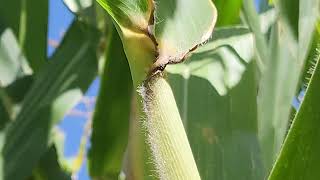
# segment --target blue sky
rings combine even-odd
[[[78,153],[78,149],[80,145],[80,140],[83,134],[85,124],[86,126],[87,119],[84,115],[79,115],[69,114],[64,118],[58,126],[65,134],[65,146],[64,155],[68,158],[74,157]],[[63,3],[63,0],[50,0],[49,15],[49,20],[48,37],[49,41],[59,43],[62,39],[64,34],[71,23],[74,17],[72,13],[67,9]],[[92,111],[94,107],[94,103],[90,102],[88,108],[82,100],[72,111],[81,112],[88,115]],[[94,99],[97,93],[99,85],[99,81],[100,80],[96,79],[91,86],[86,94],[86,99]],[[78,180],[88,180],[90,179],[88,175],[86,161],[82,166],[78,174],[77,173]],[[51,56],[54,51],[55,47],[48,45],[48,56]]]

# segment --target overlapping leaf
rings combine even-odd
[[[213,2],[217,8],[217,13],[219,14],[219,18],[217,19],[217,23],[216,27],[227,26],[236,24],[240,22],[240,12],[242,4],[242,0],[213,0]]]
[[[12,102],[12,103],[17,104],[22,102],[26,94],[27,94],[31,87],[33,82],[33,76],[29,75],[21,78],[17,79],[12,83],[9,85],[4,89],[6,93]]]
[[[277,9],[278,8],[281,15],[281,17],[285,24],[289,28],[286,30],[289,30],[295,38],[297,40],[298,40],[299,32],[298,26],[299,26],[299,9],[300,2],[304,2],[303,1],[297,0],[283,0],[279,1],[275,1],[275,5]],[[314,4],[310,2],[312,1],[307,2],[312,4]]]
[[[49,0],[25,0],[23,7],[21,18],[20,31],[20,35],[19,33],[21,43],[23,43],[23,49],[31,67],[37,74],[40,70],[47,62],[47,34],[49,11]]]
[[[0,131],[3,130],[7,123],[8,122],[9,122],[11,118],[10,117],[10,113],[11,107],[7,107],[11,105],[12,104],[8,104],[7,99],[7,95],[5,93],[4,89],[0,87]]]
[[[177,61],[183,58],[191,50],[208,39],[212,32],[217,16],[215,8],[211,1],[207,0],[194,1],[190,0],[150,1],[152,0],[131,0],[121,1],[99,0],[98,2],[104,7],[117,23],[119,32],[122,38],[126,54],[128,58],[132,75],[134,81],[135,87],[144,80],[151,66],[155,62],[155,58],[159,52],[161,57],[165,61],[171,60]],[[139,45],[139,49],[135,48]]]
[[[170,59],[180,59],[188,52],[193,48],[198,45],[208,40],[212,33],[217,17],[217,13],[215,7],[211,1],[207,0],[200,0],[196,1],[192,0],[169,0],[167,1],[156,1],[156,5],[155,16],[156,19],[154,27],[154,32],[156,39],[159,44],[159,50],[160,56],[164,56]]]
[[[153,0],[127,0],[123,1],[99,0],[98,2],[102,5],[113,18],[116,23],[117,29],[120,35],[129,64],[134,86],[135,89],[144,81],[157,57],[162,61],[159,65],[165,65],[170,61],[177,62],[185,57],[191,51],[210,37],[216,20],[216,11],[214,6],[210,0],[200,0],[199,1],[187,0],[152,1]],[[142,108],[139,99],[138,104],[138,112],[142,112]],[[140,126],[137,130],[142,131]]]
[[[258,51],[267,51],[268,57],[266,62],[264,71],[262,72],[260,86],[258,101],[259,126],[259,137],[264,157],[265,166],[268,171],[270,169],[279,151],[285,137],[288,127],[291,111],[291,104],[294,97],[299,86],[299,80],[304,66],[311,42],[311,39],[302,34],[299,33],[299,41],[298,38],[298,22],[303,24],[305,16],[309,16],[309,13],[317,17],[317,11],[313,10],[301,10],[299,16],[299,8],[305,7],[312,1],[301,1],[299,4],[298,1],[277,1],[276,6],[281,15],[273,28],[270,38],[268,48],[268,50],[258,49]],[[307,26],[300,27],[301,31],[310,33],[314,32],[315,27],[314,22]],[[303,37],[300,42],[300,36]],[[298,19],[300,15],[302,19]],[[307,13],[303,11],[309,11]]]
[[[0,78],[1,86],[5,87],[12,83],[12,82],[18,78],[28,74],[31,74],[32,72],[29,67],[16,39],[13,33],[10,29],[6,29],[1,35],[0,44]]]
[[[258,57],[256,60],[257,62],[258,67],[260,71],[263,71],[265,67],[265,63],[267,63],[269,58],[268,52],[267,49],[267,42],[262,31],[260,22],[261,23],[266,21],[260,21],[258,14],[255,8],[254,3],[252,0],[243,0],[243,3],[244,15],[246,19],[248,25],[253,33],[255,37],[256,46]],[[266,18],[269,19],[271,18]]]
[[[91,144],[92,144],[89,155],[89,167],[92,177],[100,179],[117,179],[120,173],[125,150],[128,142],[128,134],[130,114],[130,108],[133,91],[132,90],[132,81],[129,66],[125,56],[120,38],[115,29],[108,35],[110,35],[104,68],[101,78],[101,85],[93,119],[93,130],[91,138]]]
[[[318,126],[320,118],[320,106],[319,102],[320,96],[319,91],[320,93],[320,76],[319,53],[313,68],[314,73],[312,75],[310,83],[308,87],[302,104],[293,122],[292,126],[284,143],[283,147],[275,165],[270,175],[269,180],[292,179],[319,179],[320,177],[319,166],[320,168],[320,157],[318,153],[320,150],[319,137],[320,139],[320,131],[318,130]]]
[[[19,44],[23,47],[23,51],[25,54],[30,65],[35,72],[38,72],[42,66],[46,63],[47,39],[47,33],[48,11],[48,0],[21,0],[11,1],[1,0],[0,2],[2,5],[0,8],[0,32],[7,28],[11,28],[16,36],[19,40]]]
[[[170,84],[173,88],[178,105],[191,145],[202,179],[222,179],[226,180],[230,179],[262,179],[265,173],[262,167],[262,163],[257,134],[257,115],[256,94],[255,67],[252,61],[253,55],[253,36],[246,28],[236,27],[216,30],[213,34],[213,39],[207,44],[195,51],[185,64],[170,66],[168,67]],[[246,105],[242,104],[246,101]]]
[[[125,1],[119,0],[98,0],[98,1],[102,7],[106,9],[107,11],[117,23],[117,24],[123,28],[127,28],[131,31],[147,30],[148,22],[152,12],[153,3],[152,0],[123,0]]]
[[[2,5],[0,8],[0,29],[1,33],[4,29],[9,28],[11,28],[17,37],[19,37],[20,25],[20,21],[22,9],[22,4],[23,0],[10,1],[2,0],[0,2]]]
[[[7,28],[2,32],[0,40],[0,84],[1,88],[0,99],[2,105],[1,110],[2,108],[1,117],[2,115],[1,122],[1,128],[3,128],[5,123],[10,119],[15,116],[16,112],[15,104],[16,104],[15,100],[19,99],[18,96],[22,96],[27,92],[19,92],[14,95],[12,94],[13,86],[17,85],[18,79],[24,78],[27,74],[29,78],[29,76],[32,72],[27,62],[11,29]],[[27,90],[24,87],[23,90]],[[20,91],[23,89],[18,89]]]
[[[53,56],[46,67],[37,75],[34,83],[24,100],[22,108],[16,119],[6,130],[5,143],[3,150],[4,161],[6,165],[4,168],[4,177],[7,179],[23,179],[30,175],[32,169],[40,158],[43,153],[45,153],[49,144],[49,137],[52,125],[60,120],[67,111],[81,98],[82,92],[86,90],[96,74],[97,68],[96,48],[97,38],[97,32],[93,29],[79,22],[74,22],[61,45]],[[19,173],[16,173],[16,169],[19,169]]]
[[[232,28],[221,28],[213,32],[213,38],[204,46],[203,46],[198,50],[187,60],[186,64],[177,65],[174,67],[169,67],[168,71],[172,73],[177,73],[177,72],[195,76],[202,78],[207,79],[220,95],[223,96],[227,93],[227,91],[238,83],[241,77],[241,74],[245,71],[245,67],[240,64],[244,63],[248,63],[253,58],[254,52],[253,41],[253,37],[249,30],[245,28],[241,27],[236,27]],[[220,47],[225,47],[220,51],[221,55],[213,50]],[[229,60],[222,63],[221,60],[215,61],[211,59],[220,58]],[[227,53],[222,57],[220,57],[224,50]],[[246,50],[242,50],[244,46],[247,46]]]
[[[313,0],[311,1],[302,1],[300,2],[299,11],[299,25],[298,29],[299,33],[299,59],[304,60],[305,60],[306,57],[310,49],[311,43],[315,30],[315,25],[316,27],[317,22],[319,22],[320,12],[320,1],[318,0]]]
[[[53,144],[52,146],[48,148],[47,152],[42,156],[36,169],[34,170],[33,175],[33,179],[36,180],[71,180],[71,174],[69,174],[63,170],[63,169],[59,163],[58,159],[58,155],[56,147]]]

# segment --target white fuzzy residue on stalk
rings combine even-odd
[[[145,133],[147,146],[151,151],[151,161],[160,179],[192,179],[196,180],[200,178],[184,128],[181,119],[171,88],[164,78],[162,73],[158,73],[153,76],[149,77],[138,89],[139,96],[142,98],[142,107],[145,117],[141,122],[143,130]]]
[[[150,161],[156,169],[156,172],[160,179],[165,179],[167,176],[164,169],[165,164],[165,160],[160,156],[159,148],[157,143],[153,143],[155,142],[155,138],[153,137],[159,137],[157,129],[153,127],[153,123],[149,120],[151,119],[150,114],[152,113],[149,107],[148,106],[151,102],[152,101],[152,97],[151,96],[147,94],[147,88],[145,87],[145,83],[142,84],[144,85],[139,86],[137,90],[138,93],[142,98],[143,111],[144,113],[142,117],[140,117],[143,130],[146,134],[147,140],[147,144],[149,145],[153,158],[148,159],[150,160]],[[151,128],[154,131],[150,131]]]

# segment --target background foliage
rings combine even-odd
[[[119,28],[134,28],[147,18],[150,4],[132,0],[130,6],[123,6],[117,3],[108,5],[111,1],[100,1],[117,23],[116,30],[109,15],[97,3],[90,0],[65,0],[65,5],[77,16],[65,34],[63,40],[51,56],[47,58],[48,1],[35,1],[20,0],[1,3],[0,8],[0,115],[1,179],[69,179],[74,178],[84,159],[87,136],[91,135],[88,157],[90,176],[96,179],[115,179],[125,176],[130,179],[155,178],[149,174],[149,160],[141,152],[145,149],[133,117],[139,116],[133,97],[136,78],[132,76],[133,66],[130,54],[132,49],[144,49],[142,40],[133,48],[123,34],[118,35]],[[172,88],[197,166],[202,179],[277,179],[318,179],[320,176],[317,170],[320,166],[317,154],[319,149],[317,127],[320,118],[318,105],[319,73],[319,53],[316,49],[319,43],[319,0],[302,1],[294,0],[255,3],[249,0],[226,1],[214,0],[218,15],[214,31],[208,41],[189,55],[184,63],[167,66],[167,78]],[[198,5],[191,4],[195,1],[173,1],[159,2],[159,12],[155,31],[157,39],[161,39],[161,47],[165,52],[167,47],[179,47],[172,55],[185,51],[188,47],[202,42],[196,31],[205,30],[214,20],[209,9],[199,10],[199,6],[207,7],[208,1],[204,0]],[[101,83],[95,109],[89,119],[77,157],[70,162],[63,155],[63,139],[55,125],[81,100],[96,76],[100,77]],[[293,108],[292,102],[300,92],[306,93],[300,108]],[[128,12],[128,16],[109,12]],[[140,11],[129,7],[139,7]],[[207,22],[196,25],[191,23]]]

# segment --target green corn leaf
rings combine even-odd
[[[271,173],[268,180],[293,179],[319,179],[320,177],[319,167],[320,167],[320,157],[318,153],[320,150],[319,137],[320,139],[320,132],[318,128],[320,117],[319,105],[320,93],[320,76],[319,53],[315,63],[314,69],[314,73],[312,75],[310,83],[307,88],[305,96],[300,108],[293,122],[283,146],[279,156]]]
[[[315,0],[303,1],[301,0],[299,10],[299,29],[298,27],[299,35],[299,59],[304,60],[308,54],[310,48],[312,43],[310,43],[312,40],[315,30],[317,22],[320,22],[320,0]]]
[[[26,94],[27,94],[31,87],[33,82],[33,76],[29,75],[18,79],[6,87],[5,90],[6,93],[12,102],[12,103],[17,104],[22,102]]]
[[[207,44],[201,47],[193,53],[186,63],[167,67],[169,73],[169,81],[173,89],[184,125],[186,129],[199,171],[202,179],[219,179],[230,180],[237,179],[250,180],[263,179],[265,173],[263,169],[257,134],[257,114],[255,72],[255,67],[252,61],[253,55],[253,37],[247,28],[235,27],[233,28],[224,28],[215,30],[213,34],[213,39]]]
[[[258,98],[259,139],[261,144],[262,150],[264,157],[264,165],[268,171],[271,167],[280,149],[288,127],[288,123],[290,119],[291,105],[293,98],[295,94],[299,79],[299,74],[301,69],[296,62],[298,57],[288,48],[281,48],[283,47],[287,47],[287,43],[292,43],[289,33],[279,32],[279,26],[275,25],[273,28],[270,40],[269,48],[271,56],[261,77]]]
[[[8,122],[9,122],[11,118],[10,117],[11,105],[9,101],[8,103],[8,98],[3,88],[1,86],[0,88],[0,131],[3,130],[7,123]]]
[[[38,72],[42,66],[46,63],[47,52],[47,35],[48,13],[48,0],[19,0],[11,1],[1,0],[0,3],[4,5],[0,7],[0,32],[6,28],[11,28],[16,36],[19,37],[19,43],[22,48],[23,46],[23,51],[30,65],[35,72]]]
[[[270,32],[271,28],[274,24],[276,22],[277,18],[276,10],[273,8],[268,10],[263,12],[264,13],[259,14],[260,24],[261,28],[260,28],[263,34],[265,34],[268,38],[268,33]]]
[[[6,131],[5,144],[3,150],[4,161],[6,165],[4,168],[5,179],[23,179],[30,175],[32,169],[50,144],[49,136],[50,138],[51,127],[61,119],[65,113],[73,107],[81,97],[83,92],[87,89],[95,76],[97,71],[97,65],[96,48],[98,37],[96,30],[76,21],[71,26],[62,43],[49,61],[48,65],[35,77],[35,81],[25,98],[20,112],[14,122],[10,125]],[[19,173],[16,173],[16,169],[19,169]]]
[[[276,6],[280,11],[280,16],[272,31],[269,42],[268,53],[270,57],[266,64],[266,67],[261,76],[258,101],[259,127],[259,137],[264,157],[264,164],[267,170],[271,168],[273,163],[277,156],[286,134],[288,127],[292,109],[291,104],[299,86],[300,79],[306,60],[306,56],[312,43],[312,36],[315,29],[315,18],[308,18],[309,26],[304,25],[306,17],[317,16],[318,11],[313,9],[306,9],[305,7],[314,6],[320,7],[317,4],[309,5],[310,1],[300,1],[300,12],[299,12],[299,4],[293,4],[297,1],[277,1]],[[298,28],[299,25],[299,42],[296,36],[297,34],[293,28]],[[296,20],[300,24],[295,25]],[[289,15],[296,12],[296,15]],[[286,3],[290,3],[290,5],[286,5]],[[302,19],[297,20],[298,17]],[[291,6],[297,6],[294,8]]]
[[[128,58],[135,88],[144,80],[158,53],[160,53],[158,58],[163,60],[162,64],[166,64],[168,60],[177,61],[183,58],[191,50],[208,39],[212,32],[217,17],[216,10],[211,1],[207,0],[196,1],[188,0],[181,0],[159,1],[154,2],[151,0],[129,0],[123,1],[97,0],[104,7],[117,23],[119,32],[121,36],[126,54]],[[132,48],[137,46],[141,48]],[[196,10],[201,9],[201,11]]]
[[[0,128],[1,130],[5,127],[6,123],[10,121],[9,113],[6,108],[2,101],[0,101]]]
[[[223,96],[227,93],[228,89],[231,88],[238,83],[239,79],[246,68],[239,63],[239,58],[247,60],[247,64],[253,57],[254,53],[253,41],[253,37],[249,30],[245,28],[241,27],[234,27],[232,28],[218,28],[213,34],[213,38],[204,46],[197,50],[185,64],[177,65],[174,67],[169,67],[168,71],[171,73],[175,73],[177,72],[190,74],[197,77],[207,79],[220,95]],[[221,59],[218,54],[213,50],[220,47],[226,47],[220,53],[225,50],[226,52],[225,58],[231,59],[223,63],[219,63],[220,60],[214,61],[215,58]],[[246,50],[242,50],[243,46],[247,46]],[[233,69],[232,66],[236,66],[238,68]],[[232,51],[236,51],[236,54],[232,53]],[[228,53],[231,56],[227,57]]]
[[[314,57],[318,56],[317,55],[317,48],[320,41],[320,31],[317,30],[314,35],[313,38],[311,46],[310,51],[307,57],[306,63],[303,70],[301,77],[300,89],[303,90],[306,88],[310,80],[310,68],[311,70],[314,66]],[[299,93],[299,92],[300,91],[296,92]],[[297,95],[298,97],[298,94]]]
[[[213,0],[214,3],[217,9],[217,14],[218,12],[219,17],[217,20],[217,22],[216,27],[233,25],[239,23],[240,21],[240,12],[242,4],[242,0]]]
[[[127,56],[135,88],[139,86],[145,79],[147,75],[149,69],[154,61],[156,54],[155,45],[152,41],[148,35],[148,25],[150,17],[151,17],[153,4],[152,0],[124,0],[126,1],[118,0],[98,0],[98,2],[111,16],[116,23],[116,27],[119,34],[123,43],[124,49]]]
[[[1,0],[0,2],[2,6],[0,8],[0,32],[1,32],[8,27],[12,29],[16,36],[19,37],[20,25],[20,19],[21,15],[22,5],[23,0],[19,0],[11,1]]]
[[[148,0],[124,0],[126,1],[112,0],[108,1],[104,0],[97,0],[107,11],[112,17],[116,23],[117,30],[120,35],[129,64],[135,90],[144,83],[151,70],[155,70],[164,66],[169,63],[177,63],[184,58],[189,52],[194,50],[199,45],[205,42],[211,35],[216,19],[216,9],[210,0],[202,0],[198,1],[188,0],[156,1]],[[141,100],[141,95],[137,94],[138,104],[138,113],[140,117],[143,113]],[[165,175],[173,175],[174,171],[164,168],[161,176],[169,177]],[[191,152],[188,150],[184,152],[189,157],[180,157],[189,160],[193,159]],[[164,81],[160,80],[161,84],[170,92],[171,90]],[[187,168],[178,170],[178,177],[183,177],[181,172],[185,172]],[[161,119],[158,113],[148,117],[156,117],[163,121],[168,119]],[[190,167],[193,167],[193,172],[196,172],[194,161],[192,161]],[[175,111],[173,112],[175,120],[180,121]],[[144,129],[140,124],[136,132]],[[179,134],[184,138],[182,142],[186,142],[185,134]],[[150,136],[144,137],[145,143]],[[144,152],[133,152],[136,154],[141,154]],[[158,93],[155,97],[162,97]],[[158,138],[156,142],[162,142]],[[176,165],[175,162],[169,165]],[[157,64],[153,65],[157,59]],[[174,102],[171,98],[169,102]],[[175,137],[170,137],[171,141]],[[159,146],[166,147],[164,144]],[[166,103],[162,101],[158,103]],[[189,147],[185,143],[184,146]],[[164,117],[167,115],[164,112]],[[150,120],[150,123],[155,121]],[[155,91],[159,93],[162,91]],[[149,87],[152,89],[155,87]],[[156,107],[150,104],[154,108]]]
[[[10,119],[14,119],[19,111],[21,106],[21,104],[26,94],[27,94],[31,87],[33,82],[33,77],[32,75],[28,75],[21,78],[16,79],[15,81],[6,87],[1,90],[2,92],[1,97],[2,103],[7,111],[8,114],[9,112]]]
[[[3,116],[1,119],[1,128],[5,127],[4,126],[5,122],[15,116],[15,101],[14,97],[10,93],[12,89],[11,87],[9,92],[7,88],[17,83],[17,79],[23,78],[27,75],[31,75],[32,71],[28,65],[26,60],[24,57],[16,39],[11,29],[6,28],[2,33],[0,39],[0,86],[2,92],[0,96],[1,106],[2,111],[1,116]],[[18,92],[19,93],[15,94],[19,96],[25,94],[25,93]]]
[[[58,157],[58,153],[56,148],[53,144],[41,158],[39,161],[38,165],[34,171],[33,174],[32,180],[71,180],[71,174],[67,173],[61,166],[59,163]]]
[[[211,35],[216,22],[217,17],[217,13],[215,7],[211,1],[207,0],[200,0],[196,1],[192,0],[169,0],[167,1],[156,1],[155,19],[154,32],[156,39],[159,45],[158,46],[160,57],[163,56],[170,59],[182,59],[185,54],[192,50],[191,49],[202,43],[203,43],[209,39]]]
[[[117,0],[97,0],[103,8],[107,10],[107,11],[117,23],[121,28],[126,28],[131,31],[140,31],[144,29],[147,29],[149,19],[152,12],[152,1],[150,0],[123,0],[125,1]]]
[[[31,74],[32,72],[27,63],[25,58],[13,33],[10,29],[5,29],[1,35],[0,44],[0,80],[1,86],[5,87],[12,83],[15,80],[24,76],[25,75]]]
[[[299,25],[299,7],[300,3],[306,3],[302,0],[278,0],[276,1],[275,2],[275,7],[279,10],[281,17],[285,24],[288,28],[289,32],[292,33],[292,34],[297,41],[299,36],[300,36],[298,27]],[[310,1],[306,2],[309,3],[314,4]],[[306,8],[305,11],[308,11]],[[317,8],[316,5],[315,8]]]
[[[254,3],[252,0],[244,0],[243,2],[243,6],[244,14],[246,21],[251,30],[252,31],[255,38],[256,45],[258,57],[257,60],[257,64],[260,71],[264,71],[265,67],[265,64],[269,61],[269,57],[267,47],[267,42],[262,31],[262,28],[261,23],[266,22],[259,19],[259,16],[255,8]]]
[[[48,6],[49,0],[24,0],[23,8],[21,17],[20,22],[20,32],[19,37],[23,47],[24,52],[27,58],[29,63],[32,68],[36,73],[40,71],[41,67],[47,63],[47,31],[49,12],[48,14],[49,4]]]
[[[5,180],[4,175],[4,168],[5,166],[3,157],[1,154],[0,159],[0,180]],[[3,148],[5,141],[5,135],[3,131],[1,131],[0,134],[0,149],[4,149]]]
[[[269,61],[268,48],[266,35],[269,31],[272,26],[276,21],[277,19],[276,12],[274,9],[270,9],[260,14],[256,13],[255,7],[253,1],[249,0],[243,0],[243,8],[244,16],[246,23],[250,29],[252,31],[255,38],[255,42],[257,58],[256,61],[257,61],[258,69],[261,74],[265,69],[266,63]]]
[[[109,34],[110,36],[104,69],[101,76],[101,84],[94,115],[93,118],[93,129],[91,139],[91,148],[89,152],[89,168],[91,176],[98,179],[117,179],[121,171],[122,163],[128,140],[128,129],[129,125],[131,97],[133,93],[132,88],[132,81],[129,66],[125,56],[120,38],[115,29]]]

